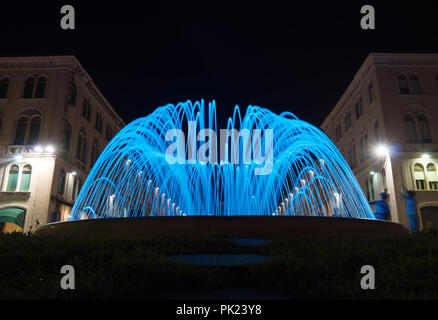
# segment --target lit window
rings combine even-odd
[[[435,165],[431,163],[430,162],[427,166],[427,177],[429,184],[429,189],[432,190],[438,190],[438,177]]]
[[[32,168],[30,165],[25,165],[22,170],[20,186],[19,192],[28,192],[29,190],[30,182],[31,178]]]
[[[18,165],[13,165],[10,167],[8,180],[7,187],[6,191],[16,191],[17,187],[18,181],[19,168]]]
[[[419,190],[426,190],[425,178],[424,167],[420,164],[416,163],[414,167],[414,176],[416,184],[416,189]]]

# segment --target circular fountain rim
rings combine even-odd
[[[168,216],[158,217],[118,218],[107,218],[71,221],[50,223],[42,226],[35,233],[39,235],[94,235],[98,234],[167,235],[188,235],[211,234],[221,234],[233,236],[268,236],[301,234],[312,235],[320,234],[333,235],[406,235],[410,232],[404,225],[395,222],[370,219],[333,217],[297,216]]]

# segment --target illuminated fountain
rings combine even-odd
[[[215,101],[205,105],[203,101],[192,103],[188,101],[175,105],[161,106],[148,116],[135,120],[120,131],[105,148],[92,169],[74,205],[69,220],[164,216],[306,216],[375,219],[372,211],[353,173],[337,148],[321,130],[287,112],[278,115],[264,108],[249,105],[243,118],[238,107],[234,109],[233,117],[228,120],[227,126],[218,133]]]

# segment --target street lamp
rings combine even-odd
[[[384,145],[378,145],[375,149],[375,154],[380,157],[384,157],[388,155],[389,155],[389,150],[388,146]]]

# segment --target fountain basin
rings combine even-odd
[[[178,235],[212,234],[222,234],[232,236],[258,236],[302,234],[338,234],[361,235],[407,235],[410,231],[403,225],[398,223],[380,220],[369,219],[330,217],[274,216],[192,216],[182,217],[178,216],[172,217],[115,218],[104,218],[52,223],[41,226],[35,233],[39,235],[63,235],[128,234]]]

